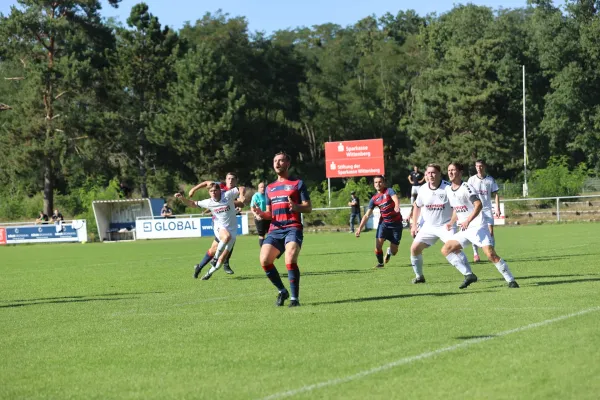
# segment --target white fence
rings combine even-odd
[[[561,218],[561,200],[568,199],[575,199],[577,200],[593,198],[596,199],[600,199],[600,195],[589,195],[587,196],[570,196],[552,197],[530,198],[503,199],[502,202],[527,202],[542,201],[546,201],[550,200],[555,202],[556,206],[556,212],[555,210],[557,222],[560,222]],[[571,211],[575,213],[581,211]]]

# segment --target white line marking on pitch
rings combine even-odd
[[[273,394],[264,398],[264,400],[271,400],[289,397],[308,392],[328,386],[332,386],[356,380],[380,372],[402,365],[425,359],[440,354],[463,348],[486,341],[531,329],[547,325],[567,319],[592,312],[599,311],[600,307],[588,309],[535,323],[509,330],[501,332],[485,337],[467,340],[461,343],[454,345],[423,353],[415,356],[407,357],[367,370],[351,375],[314,384],[283,392]]]

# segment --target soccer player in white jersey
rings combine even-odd
[[[492,240],[492,244],[495,245],[494,238],[494,232],[493,228],[494,224],[494,214],[498,217],[500,216],[499,198],[498,191],[499,189],[495,179],[486,173],[486,165],[484,161],[480,159],[475,162],[477,174],[472,176],[468,179],[468,183],[474,187],[481,200],[483,208],[481,212],[484,223],[487,224]],[[474,262],[479,262],[480,258],[478,252],[478,246],[474,244],[472,245],[474,254],[473,259]],[[492,197],[494,197],[495,207],[494,213],[492,210]]]
[[[174,195],[190,207],[202,207],[210,210],[214,217],[213,228],[215,237],[219,239],[216,252],[214,257],[217,261],[202,278],[202,280],[208,280],[216,270],[218,270],[225,261],[228,255],[235,243],[237,234],[237,226],[235,201],[239,194],[239,190],[234,188],[222,193],[219,183],[211,183],[209,187],[210,198],[197,202],[187,199],[180,192]],[[194,277],[197,277],[201,269],[198,265],[195,268]]]
[[[439,238],[445,243],[451,238],[454,232],[445,226],[452,220],[452,210],[449,204],[445,188],[450,184],[441,179],[441,167],[436,164],[429,164],[425,173],[427,183],[420,187],[418,194],[413,206],[411,229],[411,234],[414,238],[411,248],[411,263],[416,276],[413,280],[413,284],[425,283],[425,278],[423,274],[423,261],[422,250],[436,243]],[[472,272],[466,255],[460,250],[457,254],[451,253],[446,258],[465,278],[459,288],[463,290],[478,279]],[[419,230],[418,221],[422,215],[424,221]]]
[[[446,256],[460,252],[470,243],[482,247],[488,258],[496,267],[508,284],[508,288],[518,288],[519,286],[512,275],[506,262],[496,254],[490,233],[481,213],[482,203],[474,187],[466,182],[462,182],[463,166],[458,163],[451,163],[448,167],[448,176],[452,184],[445,189],[454,212],[451,223],[447,225],[447,229],[452,230],[454,221],[458,222],[459,231],[446,241],[441,253]]]

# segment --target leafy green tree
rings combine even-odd
[[[9,80],[14,90],[7,100],[12,109],[2,114],[11,113],[9,118],[3,120],[0,142],[5,159],[2,163],[19,179],[31,181],[36,189],[43,188],[44,211],[48,214],[52,211],[57,180],[62,176],[69,154],[74,154],[79,138],[90,133],[81,130],[86,113],[94,113],[96,100],[100,93],[100,73],[107,65],[103,50],[114,47],[114,38],[99,16],[100,1],[20,0],[8,16],[0,15],[0,53],[3,65],[9,64],[11,68],[2,72],[16,74],[2,77]],[[109,4],[116,7],[120,0],[110,0]]]
[[[112,140],[109,149],[123,158],[125,166],[137,167],[137,175],[141,196],[148,197],[148,173],[152,166],[161,165],[161,159],[157,156],[159,152],[166,150],[157,148],[148,140],[149,128],[156,116],[162,112],[167,93],[167,84],[175,79],[173,68],[182,48],[179,44],[179,36],[167,26],[162,27],[157,17],[153,16],[144,2],[134,6],[127,21],[129,29],[121,28],[117,30],[118,43],[113,62],[113,67],[120,86],[118,105],[119,109],[117,119],[120,129]]]
[[[241,148],[241,141],[235,125],[240,121],[240,111],[245,101],[244,97],[239,95],[232,78],[220,74],[223,59],[216,59],[214,54],[206,45],[202,45],[190,51],[175,65],[176,81],[169,84],[168,93],[170,100],[163,105],[164,112],[157,116],[148,137],[153,142],[175,150],[179,162],[194,172],[196,177],[215,177],[224,176],[231,160],[237,158]]]
[[[533,171],[531,178],[532,195],[538,197],[569,196],[574,196],[579,195],[586,179],[589,177],[589,171],[585,164],[581,163],[571,170],[569,167],[570,162],[569,157],[565,156],[556,157],[551,156],[546,168]]]

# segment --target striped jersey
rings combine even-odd
[[[376,207],[379,207],[380,211],[380,223],[402,223],[402,217],[400,212],[395,211],[395,204],[393,200],[392,196],[396,194],[394,190],[390,188],[386,188],[383,192],[379,192],[374,195],[371,199],[368,206],[371,211]]]
[[[272,218],[269,232],[276,230],[290,228],[294,228],[302,230],[303,226],[301,220],[301,213],[297,212],[292,212],[289,207],[289,203],[288,196],[291,197],[292,201],[299,204],[310,199],[307,189],[302,180],[295,178],[289,178],[282,181],[276,181],[268,185],[265,192],[267,198],[266,205],[270,207]]]

